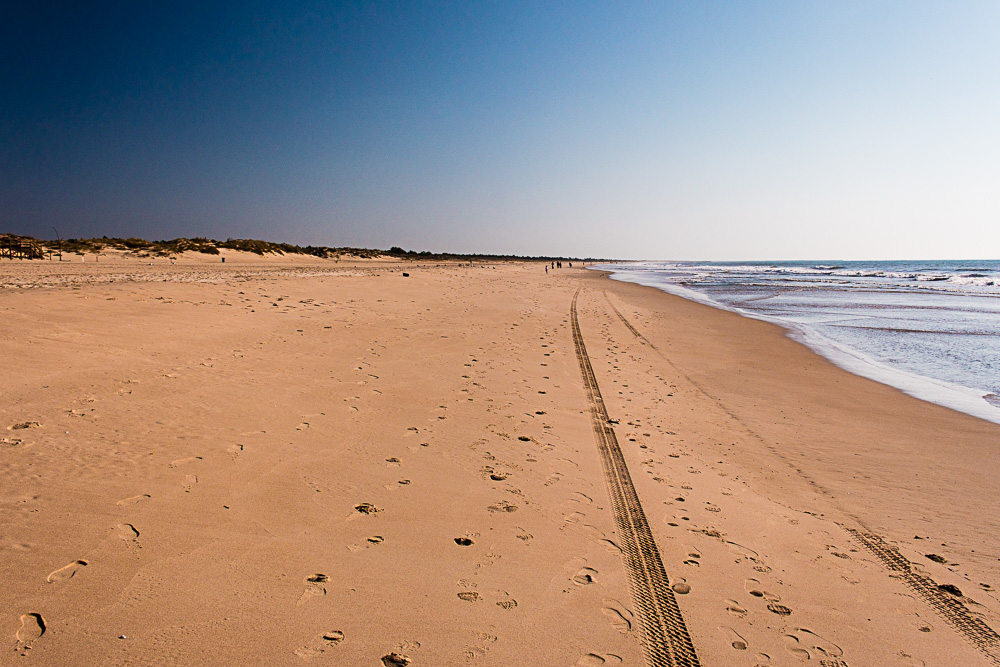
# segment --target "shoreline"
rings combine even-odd
[[[688,432],[725,469],[737,462],[741,473],[767,489],[766,495],[779,504],[832,520],[859,545],[858,535],[868,534],[889,543],[913,572],[935,579],[930,564],[942,561],[953,573],[968,567],[958,588],[974,598],[976,614],[994,610],[984,616],[991,628],[997,628],[995,592],[1000,550],[990,537],[997,529],[989,507],[1000,500],[993,476],[1000,467],[1000,429],[993,423],[914,398],[893,387],[848,372],[788,336],[785,327],[696,302],[652,287],[595,276],[592,282],[622,286],[614,290],[621,312],[675,372],[676,386],[691,386],[678,417],[693,430]],[[854,547],[825,564],[830,571],[840,570],[840,556],[858,557]],[[749,530],[746,540],[761,539]],[[863,664],[890,664],[872,659]]]
[[[846,372],[786,336],[784,329],[581,268],[544,271],[541,263],[334,266],[332,261],[299,271],[287,263],[252,272],[228,262],[223,266],[146,272],[114,283],[95,273],[65,285],[39,274],[20,277],[46,286],[0,288],[0,344],[8,361],[7,401],[0,408],[0,572],[8,584],[0,594],[0,648],[26,664],[406,664],[643,664],[648,614],[638,600],[599,447],[597,427],[620,444],[620,475],[648,523],[643,542],[655,541],[671,593],[701,664],[794,667],[806,659],[851,665],[990,664],[993,647],[967,627],[1000,628],[1000,554],[996,546],[1000,428]],[[884,550],[909,565],[902,579],[879,556]],[[581,374],[580,349],[591,367],[592,385]],[[589,393],[600,396],[606,412],[595,411]]]
[[[626,274],[609,269],[600,269],[607,272],[612,280],[644,285],[698,303],[753,319],[773,323],[785,329],[790,337],[841,368],[861,377],[873,380],[902,391],[912,397],[964,413],[1000,425],[1000,397],[990,392],[907,371],[879,361],[858,350],[833,340],[806,325],[737,308],[729,307],[695,290],[678,285],[633,280]]]

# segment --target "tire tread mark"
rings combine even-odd
[[[627,328],[630,330],[633,335],[643,343],[651,348],[656,351],[656,347],[626,319],[620,311],[615,306],[612,302],[606,290],[603,290],[606,300],[613,311]]]
[[[990,660],[994,665],[1000,665],[1000,636],[982,620],[973,616],[962,602],[941,590],[933,580],[915,571],[911,562],[876,534],[845,527],[845,530],[878,559],[889,570],[924,601],[961,635]]]
[[[648,664],[652,667],[699,667],[700,663],[671,588],[657,547],[637,494],[608,415],[582,336],[577,313],[578,289],[573,298],[571,308],[572,335],[591,409],[593,426],[612,503],[614,517],[621,541],[623,558],[642,633],[643,644]]]

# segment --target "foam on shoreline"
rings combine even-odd
[[[857,375],[894,387],[913,397],[995,423],[1000,424],[1000,397],[994,394],[906,371],[878,361],[853,348],[836,342],[803,324],[729,306],[695,290],[680,285],[670,284],[638,271],[625,273],[616,270],[612,264],[594,268],[611,272],[610,277],[615,280],[648,286],[699,303],[754,319],[770,322],[786,329],[790,338],[806,346],[841,368]]]

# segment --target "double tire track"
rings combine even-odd
[[[604,296],[612,310],[633,335],[643,343],[655,351],[656,348],[650,341],[631,324],[615,306],[608,295],[606,290],[603,290]]]
[[[652,667],[699,667],[700,663],[685,625],[656,545],[613,429],[583,340],[577,313],[578,288],[572,300],[571,317],[573,339],[591,409],[592,420],[601,460],[612,503],[612,509],[621,544],[623,558],[638,619],[642,630],[642,640],[648,664]]]

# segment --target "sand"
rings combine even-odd
[[[298,258],[265,259],[230,252],[228,258],[184,257],[175,262],[104,257],[100,261],[0,263],[0,334],[4,363],[0,422],[0,664],[77,665],[773,665],[1000,665],[1000,550],[998,542],[1000,427],[927,403],[837,369],[772,326],[577,268],[545,271],[537,263],[426,264]]]

